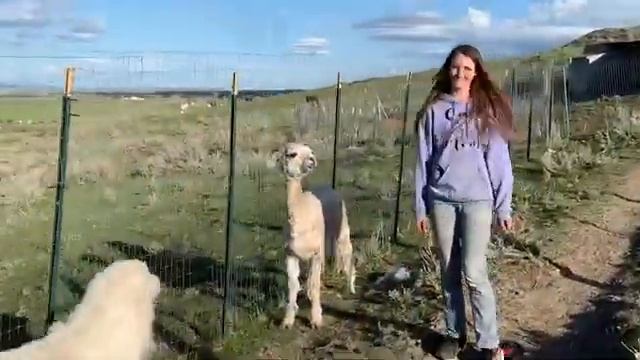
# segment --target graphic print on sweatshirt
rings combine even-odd
[[[439,101],[432,106],[431,111],[433,118],[434,133],[433,166],[431,174],[433,180],[430,185],[435,199],[455,201],[493,200],[493,193],[485,159],[485,153],[488,147],[488,134],[479,132],[475,121],[470,118],[469,104],[452,101]]]
[[[474,201],[492,201],[498,217],[503,219],[511,216],[511,202],[513,183],[513,178],[510,155],[507,142],[495,131],[488,130],[481,133],[478,129],[476,122],[469,118],[470,106],[463,102],[458,101],[450,95],[444,95],[427,108],[420,123],[419,131],[418,158],[415,175],[416,187],[416,213],[418,217],[428,214],[434,200],[459,202]]]

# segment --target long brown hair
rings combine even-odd
[[[485,131],[490,128],[497,129],[504,138],[509,139],[515,134],[514,123],[510,100],[491,80],[485,68],[480,51],[472,45],[462,44],[453,48],[434,77],[431,90],[417,114],[415,122],[415,130],[417,135],[419,122],[428,108],[432,104],[443,94],[451,94],[452,88],[449,72],[453,59],[458,53],[473,59],[476,75],[472,81],[470,90],[471,104],[471,112],[470,117],[477,120],[477,125],[480,131]]]

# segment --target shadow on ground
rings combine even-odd
[[[590,310],[573,316],[570,323],[565,327],[566,332],[563,336],[556,337],[534,330],[524,330],[525,335],[529,337],[535,343],[540,344],[538,349],[531,351],[528,357],[534,359],[632,359],[629,353],[621,346],[619,329],[621,325],[620,317],[627,311],[638,306],[627,301],[625,296],[629,291],[633,291],[626,282],[631,272],[638,267],[640,250],[640,226],[632,234],[630,238],[630,251],[626,262],[606,284],[602,284],[591,281],[587,281],[571,272],[566,274],[566,276],[603,290],[599,295],[590,300]]]
[[[164,287],[173,289],[184,290],[190,288],[197,288],[203,294],[222,299],[224,298],[224,281],[225,267],[224,262],[208,257],[195,254],[183,253],[165,249],[157,252],[153,252],[140,245],[115,241],[106,243],[108,247],[112,248],[128,258],[144,261],[152,273],[159,277]],[[286,286],[286,275],[276,262],[256,258],[245,262],[233,261],[230,265],[230,283],[236,305],[247,309],[254,305],[258,296],[266,302],[276,301],[279,296],[284,293],[283,286]],[[89,254],[81,257],[82,261],[101,265],[106,267],[115,259],[106,259]]]
[[[342,321],[350,321],[367,342],[376,346],[382,346],[394,350],[395,344],[403,347],[407,340],[417,343],[424,353],[434,355],[445,336],[434,330],[433,315],[440,310],[439,295],[436,288],[424,283],[420,285],[416,282],[417,278],[410,278],[406,282],[387,284],[382,284],[377,281],[385,276],[385,272],[373,271],[363,276],[362,282],[364,284],[352,300],[355,306],[344,305],[339,301],[335,304],[328,301],[323,303],[323,313]],[[400,290],[401,293],[403,288],[412,290],[411,299],[418,301],[403,305],[409,309],[407,314],[398,314],[395,310],[400,306],[389,295],[389,291]],[[461,360],[473,360],[482,358],[480,354],[469,344],[457,357]],[[412,321],[411,309],[419,306],[424,307],[427,311],[426,315],[416,321]],[[415,274],[424,263],[419,259],[402,263]],[[423,298],[421,302],[416,298]]]
[[[31,341],[34,339],[29,331],[29,319],[25,317],[20,317],[9,314],[0,314],[0,351],[4,351],[10,349],[19,347],[23,344]]]
[[[37,340],[29,331],[29,319],[8,314],[0,314],[0,352],[20,347],[26,343]],[[188,359],[197,360],[217,360],[218,358],[212,350],[205,346],[191,346],[178,339],[167,339],[165,335],[164,341],[170,341],[178,350],[182,350],[181,354],[189,354]],[[158,328],[156,323],[155,329],[158,333],[165,334],[169,333],[164,329]]]
[[[608,284],[599,282],[592,279],[587,278],[579,274],[577,274],[567,266],[557,262],[554,260],[546,256],[544,256],[541,258],[557,269],[563,277],[578,282],[597,288],[604,291],[608,291],[615,290],[616,284]]]
[[[220,307],[224,300],[225,267],[224,262],[209,257],[188,253],[183,253],[166,249],[154,252],[140,245],[116,241],[104,244],[115,252],[113,258],[100,257],[94,254],[84,254],[79,261],[105,267],[115,260],[122,257],[144,261],[149,268],[150,272],[158,276],[166,289],[178,290],[174,294],[188,298],[194,294],[203,295],[215,298],[216,302],[206,302],[209,306]],[[257,307],[263,307],[277,302],[286,292],[286,275],[276,262],[257,258],[249,260],[235,261],[230,265],[230,302],[237,308],[250,312],[255,311]],[[170,329],[159,321],[155,322],[154,329],[160,341],[167,345],[174,352],[188,356],[194,359],[216,359],[215,355],[203,344],[215,341],[211,333],[203,334],[201,328],[169,310],[164,310],[161,301],[157,310],[158,318],[170,318],[173,323],[178,322],[181,328],[196,336],[196,341],[187,341],[174,329]],[[72,293],[79,298],[84,294],[85,286],[72,276],[61,275],[60,279]],[[218,319],[221,309],[214,312]],[[214,325],[220,320],[209,319]]]
[[[537,359],[630,359],[630,355],[620,342],[621,315],[637,305],[628,301],[627,292],[631,291],[628,284],[628,275],[640,266],[640,227],[638,227],[630,237],[628,258],[609,281],[602,283],[575,273],[569,268],[551,260],[551,265],[557,268],[564,277],[593,287],[599,291],[599,295],[590,300],[589,310],[574,316],[566,327],[566,332],[561,336],[555,337],[545,333],[530,329],[522,329],[523,336],[539,347],[529,351],[526,358]],[[430,324],[413,324],[394,317],[386,316],[380,312],[367,312],[324,305],[324,312],[340,319],[354,321],[362,329],[374,334],[379,325],[386,325],[408,332],[413,339],[421,339],[422,351],[433,355],[443,339],[443,335],[433,330]],[[361,303],[373,303],[388,309],[393,306],[384,295],[369,297],[361,294],[357,301]],[[458,357],[467,360],[478,359],[480,355],[470,345]],[[371,274],[375,277],[381,274]],[[373,282],[371,277],[368,282]]]

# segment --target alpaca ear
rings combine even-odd
[[[312,164],[313,168],[316,168],[318,165],[317,159],[314,154],[311,154],[308,159],[308,161]]]
[[[283,152],[283,147],[278,147],[280,148],[272,149],[272,151],[267,160],[267,167],[270,168],[275,168],[275,167],[280,165],[281,160]]]
[[[312,154],[311,154],[305,159],[304,164],[304,165],[307,171],[311,171],[318,167],[316,166],[318,165],[316,157]]]

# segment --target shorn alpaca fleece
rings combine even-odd
[[[511,217],[511,197],[513,189],[513,179],[510,156],[507,143],[497,131],[491,130],[481,133],[468,117],[471,104],[458,101],[450,95],[443,95],[426,110],[424,117],[420,120],[418,130],[418,157],[415,174],[416,197],[415,202],[417,219],[429,214],[434,200],[453,202],[484,201],[493,201],[495,211],[500,221]]]

